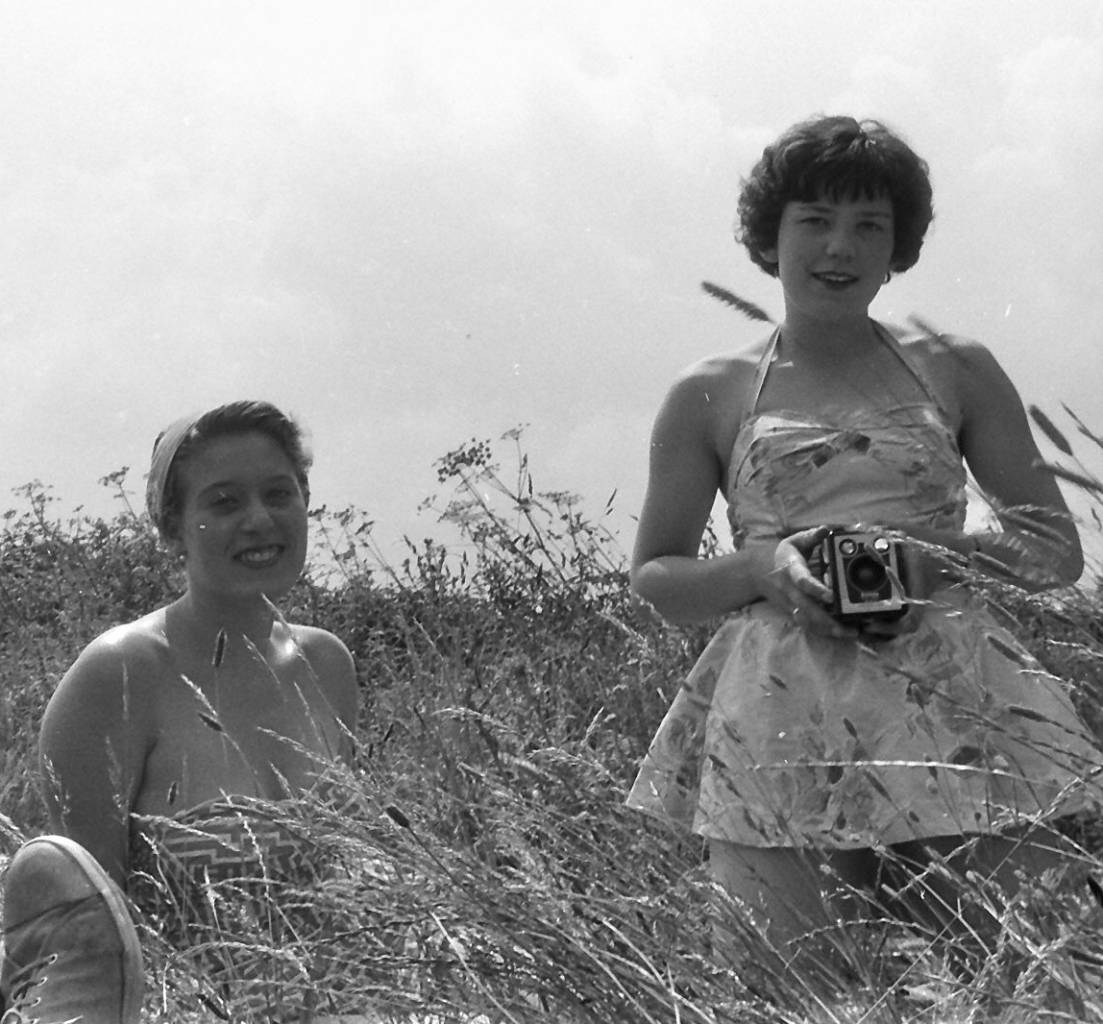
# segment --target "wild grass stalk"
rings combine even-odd
[[[515,430],[498,445],[472,440],[437,463],[443,495],[430,501],[457,542],[410,544],[402,565],[383,564],[372,541],[370,518],[355,510],[315,513],[315,534],[324,550],[284,608],[289,619],[322,624],[347,640],[357,659],[364,701],[354,768],[330,767],[325,795],[269,806],[264,813],[304,841],[319,872],[308,883],[275,883],[259,865],[257,878],[214,886],[206,895],[211,910],[181,943],[169,915],[141,921],[151,985],[149,1020],[292,1019],[298,1008],[398,1021],[763,1022],[1103,1020],[1103,911],[1088,879],[1103,879],[1103,835],[1096,820],[1083,816],[1068,829],[1080,852],[1072,869],[1032,880],[1011,900],[977,877],[964,881],[965,898],[995,926],[996,954],[964,971],[929,927],[904,928],[891,912],[890,893],[875,894],[856,923],[827,929],[817,970],[794,969],[791,950],[773,948],[750,914],[709,880],[700,843],[624,808],[626,788],[670,699],[711,632],[667,627],[628,593],[625,560],[611,531],[572,495],[538,488]],[[170,598],[178,578],[143,519],[125,505],[114,519],[53,518],[48,488],[31,485],[0,531],[0,750],[4,750],[0,809],[24,835],[46,827],[35,789],[33,740],[48,692],[83,644],[111,624],[143,613]],[[992,584],[989,595],[1047,670],[1066,681],[1089,728],[1103,737],[1103,632],[1098,581],[1065,592],[1035,595]],[[125,472],[104,479],[125,496]],[[0,821],[0,844],[15,841]]]

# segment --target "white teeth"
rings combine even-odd
[[[264,565],[273,562],[279,555],[280,549],[274,545],[266,548],[256,549],[252,549],[239,553],[237,558],[245,564],[254,565]]]

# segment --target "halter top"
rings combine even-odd
[[[1099,804],[1099,786],[1081,782],[1099,763],[1099,752],[1059,681],[1049,675],[966,587],[949,585],[928,595],[910,630],[880,644],[814,634],[768,600],[749,603],[725,619],[677,692],[637,775],[627,803],[705,836],[751,846],[863,848],[944,835],[996,832]],[[814,414],[787,409],[760,410],[760,398],[779,343],[775,332],[758,366],[748,412],[732,445],[726,496],[736,544],[773,538],[818,525],[961,528],[965,514],[965,473],[955,436],[935,392],[892,337],[878,326],[878,336],[918,384],[905,401],[874,408],[829,407]]]
[[[895,526],[922,525],[959,530],[965,521],[966,475],[954,431],[931,385],[888,332],[876,325],[877,336],[916,382],[924,398],[882,408],[854,408],[841,404],[813,414],[788,409],[759,411],[758,407],[771,365],[775,362],[780,332],[775,330],[756,369],[749,409],[734,441],[729,464],[727,498],[729,520],[737,547],[748,540],[774,538],[817,525],[850,525],[860,522]]]

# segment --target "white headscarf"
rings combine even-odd
[[[164,509],[165,497],[165,490],[171,468],[176,455],[191,430],[197,423],[203,414],[195,413],[176,420],[161,432],[155,443],[146,487],[146,506],[150,517],[154,524],[159,526]]]

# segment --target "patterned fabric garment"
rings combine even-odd
[[[346,1023],[380,1019],[378,1014],[364,1014],[373,994],[413,983],[398,974],[432,939],[439,935],[439,921],[414,912],[395,915],[377,909],[369,894],[389,890],[399,872],[386,856],[366,860],[360,848],[346,844],[346,821],[370,822],[378,810],[339,774],[332,780],[321,780],[312,793],[291,801],[268,801],[237,796],[205,803],[171,816],[133,816],[128,890],[143,926],[167,945],[165,962],[199,988],[204,1002],[217,1008],[216,1016],[239,1024]]]
[[[850,849],[950,834],[986,833],[1081,809],[1100,800],[1099,784],[1087,781],[1103,760],[1058,680],[1050,677],[968,589],[958,586],[933,593],[915,631],[881,643],[843,640],[808,633],[766,601],[743,608],[724,622],[679,690],[651,745],[628,799],[629,805],[677,823],[701,835],[754,846],[825,845]],[[931,400],[870,412],[840,410],[818,418],[784,411],[755,412],[773,351],[772,344],[759,369],[751,411],[734,442],[729,477],[729,517],[737,546],[823,524],[875,523],[961,529],[965,518],[965,474],[955,440],[929,388],[891,337],[880,334]]]
[[[325,861],[313,843],[301,836],[279,803],[236,797],[206,803],[171,816],[133,816],[128,892],[146,924],[173,948],[195,962],[195,975],[209,985],[210,998],[221,1000],[245,1020],[299,1020],[313,987],[294,951],[312,947],[322,926],[311,910],[309,901],[296,896],[325,875]]]
[[[211,905],[211,890],[233,883],[243,893],[267,894],[274,888],[291,884],[306,884],[317,875],[318,866],[309,843],[292,833],[280,810],[280,804],[237,797],[207,802],[173,816],[134,816],[130,851],[131,869],[128,890],[139,908],[156,909],[161,918],[169,902],[188,920],[202,919]]]

